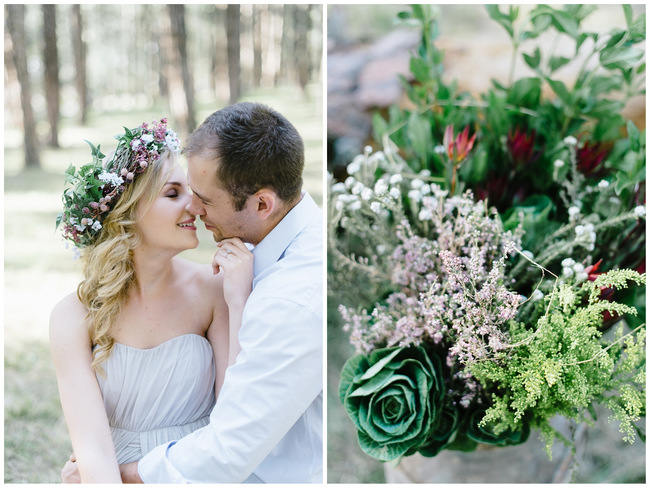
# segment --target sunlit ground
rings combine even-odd
[[[121,132],[122,126],[134,127],[145,121],[157,119],[166,114],[167,109],[161,109],[93,114],[87,127],[78,126],[74,120],[63,119],[60,134],[61,150],[44,149],[41,153],[42,170],[23,171],[22,134],[18,130],[7,127],[5,131],[5,296],[5,482],[58,482],[60,469],[70,453],[71,449],[61,411],[48,345],[48,319],[53,305],[65,295],[73,291],[80,279],[80,266],[55,232],[55,219],[60,207],[64,171],[70,163],[79,164],[90,162],[90,151],[82,139],[87,139],[109,151],[113,148],[113,136]],[[322,205],[322,102],[320,89],[313,85],[310,89],[311,100],[305,100],[294,87],[260,91],[250,94],[245,100],[263,102],[278,110],[294,124],[304,139],[306,151],[305,187],[318,203]],[[198,249],[183,253],[186,258],[200,262],[209,262],[214,244],[211,235],[199,224],[199,238],[201,243]],[[226,103],[199,103],[198,122]]]

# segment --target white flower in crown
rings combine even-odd
[[[180,142],[177,136],[173,130],[169,129],[168,128],[165,139],[165,143],[169,150],[173,152],[180,152]]]
[[[103,171],[99,174],[98,178],[105,183],[109,183],[115,186],[120,186],[124,181],[121,176],[117,175],[116,173],[112,173],[108,171]]]
[[[149,134],[144,134],[142,135],[141,136],[141,140],[146,144],[147,144],[151,143],[154,139],[153,135]]]

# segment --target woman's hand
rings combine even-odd
[[[69,459],[64,466],[61,471],[61,479],[63,483],[81,483],[80,475],[74,454],[72,454]]]
[[[221,241],[217,244],[217,250],[214,255],[212,265],[214,274],[223,272],[223,287],[224,297],[230,311],[231,310],[242,311],[245,303],[252,290],[253,270],[253,255],[239,238],[229,238]]]

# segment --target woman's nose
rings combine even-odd
[[[185,208],[190,213],[195,216],[205,215],[205,210],[199,199],[194,195],[190,195],[189,200]]]

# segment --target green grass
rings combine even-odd
[[[22,166],[21,132],[7,124],[5,128],[5,227],[4,231],[5,253],[4,337],[5,341],[5,482],[58,482],[61,468],[71,452],[71,448],[61,410],[48,343],[48,325],[50,309],[65,295],[73,291],[81,278],[79,262],[74,259],[55,232],[55,218],[60,209],[65,170],[70,163],[78,165],[90,161],[90,151],[82,139],[87,139],[107,150],[112,150],[113,138],[124,125],[133,127],[144,121],[156,119],[168,112],[163,106],[146,110],[92,114],[88,127],[78,126],[72,119],[63,119],[60,132],[61,149],[43,149],[41,153],[42,169],[25,171]],[[251,93],[244,99],[264,102],[283,113],[296,127],[303,137],[306,149],[305,188],[322,205],[322,104],[320,88],[309,87],[313,98],[309,100],[296,96],[297,89],[290,87]],[[211,234],[201,227],[199,231],[200,247],[183,253],[184,257],[199,262],[209,263],[214,247]],[[197,118],[199,122],[215,110],[224,106],[224,101],[199,101]]]

